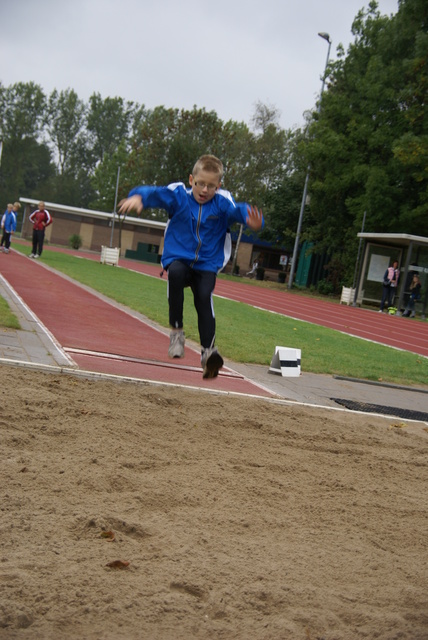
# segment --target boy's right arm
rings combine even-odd
[[[177,183],[168,187],[140,186],[131,190],[127,199],[123,200],[119,203],[119,211],[122,215],[131,211],[136,211],[139,215],[143,208],[159,208],[164,209],[172,216],[180,200],[185,197],[185,191],[182,187],[181,183]]]

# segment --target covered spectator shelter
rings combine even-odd
[[[380,303],[382,292],[383,277],[386,269],[395,260],[399,262],[400,274],[399,285],[394,303],[400,313],[404,308],[408,300],[410,284],[415,273],[419,275],[422,285],[422,297],[418,305],[420,313],[425,319],[428,296],[428,238],[424,237],[405,234],[385,234],[360,232],[357,236],[364,241],[364,247],[357,285],[355,293],[355,300],[371,303]]]

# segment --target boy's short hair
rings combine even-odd
[[[193,168],[192,175],[196,175],[200,171],[205,171],[215,173],[219,175],[219,182],[222,179],[224,170],[223,163],[216,157],[212,155],[207,154],[200,157],[196,162]]]
[[[21,204],[20,202],[16,202],[12,205],[17,208],[21,208]]]
[[[13,204],[9,203],[8,205],[7,203],[7,208],[13,208]]]

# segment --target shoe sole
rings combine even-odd
[[[168,349],[168,357],[172,359],[179,359],[184,357],[185,355],[185,345],[183,344],[179,344],[179,343],[174,345],[174,347]]]
[[[210,379],[214,378],[218,376],[219,369],[223,366],[224,362],[222,357],[218,352],[214,352],[208,358],[203,370],[203,379]]]
[[[183,352],[178,354],[175,354],[168,352],[168,357],[172,359],[176,359],[183,358],[185,354],[184,353],[184,349]]]

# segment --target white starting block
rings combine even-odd
[[[279,346],[275,346],[275,352],[270,363],[269,373],[275,373],[283,376],[296,377],[300,376],[301,372],[301,350],[299,349],[290,348]]]
[[[340,304],[344,303],[348,305],[353,304],[355,295],[355,288],[352,288],[342,287],[342,291],[340,300]]]
[[[106,246],[102,246],[101,251],[100,264],[109,264],[114,266],[118,266],[120,252],[120,248],[111,248]]]

